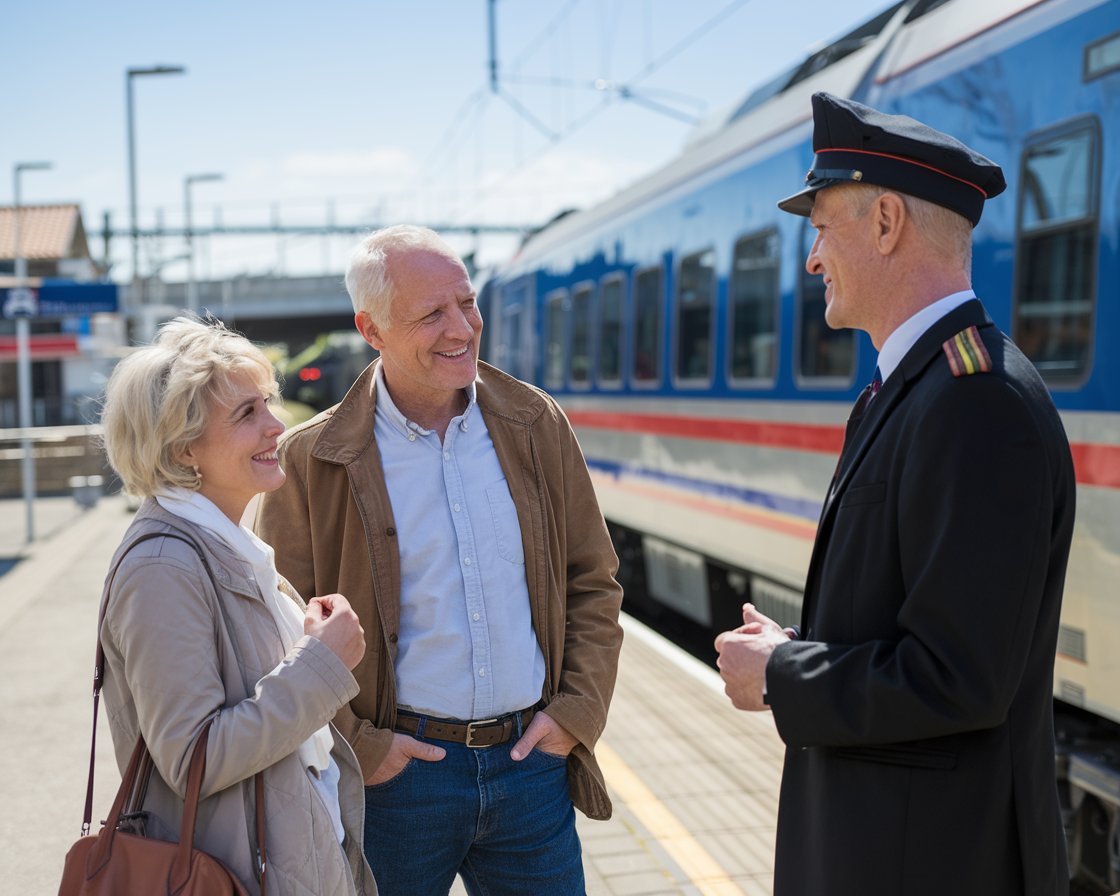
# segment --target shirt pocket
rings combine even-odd
[[[518,565],[524,565],[524,552],[516,509],[510,494],[507,483],[504,479],[499,482],[487,487],[486,491],[494,533],[495,542],[499,556],[508,562]]]

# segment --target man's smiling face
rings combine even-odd
[[[476,296],[465,267],[456,256],[433,248],[411,248],[395,252],[388,260],[394,291],[389,310],[389,327],[375,328],[375,334],[367,340],[380,352],[386,382],[394,401],[407,416],[409,409],[424,408],[435,410],[457,400],[458,392],[475,380],[483,321],[476,302]]]

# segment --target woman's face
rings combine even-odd
[[[273,491],[284,483],[285,475],[277,459],[277,440],[285,427],[273,414],[258,382],[246,372],[236,372],[229,377],[228,396],[208,398],[209,421],[205,432],[184,452],[184,463],[197,468],[201,476],[200,493],[210,500],[234,522],[238,524],[249,501],[258,493]]]

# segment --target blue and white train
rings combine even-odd
[[[734,626],[745,598],[784,622],[796,620],[817,517],[842,441],[843,420],[874,366],[875,351],[864,335],[825,327],[823,284],[803,268],[814,233],[805,220],[779,213],[774,202],[795,189],[812,163],[810,94],[821,89],[915,117],[956,136],[1003,165],[1010,187],[987,207],[975,234],[973,284],[996,321],[1028,353],[1049,383],[1073,447],[1079,488],[1077,525],[1066,590],[1055,681],[1061,748],[1060,766],[1073,862],[1082,880],[1120,890],[1120,350],[1120,0],[909,0],[895,5],[750,94],[735,111],[698,129],[677,159],[596,208],[562,217],[528,240],[512,261],[488,280],[480,296],[487,319],[484,356],[557,395],[577,430],[633,590],[711,630]]]

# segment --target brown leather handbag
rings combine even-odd
[[[195,824],[205,766],[208,735],[212,719],[206,721],[196,741],[191,759],[178,844],[136,834],[134,821],[140,817],[144,795],[154,764],[143,738],[139,736],[108,817],[97,835],[90,835],[98,705],[104,670],[104,655],[99,636],[95,663],[93,721],[89,775],[81,838],[67,852],[58,896],[231,896],[250,896],[236,874],[215,857],[193,847]],[[263,774],[255,774],[257,854],[260,892],[265,893],[265,838]],[[107,582],[98,624],[100,633],[111,585],[116,573],[115,567]],[[150,533],[137,539],[130,547],[150,537],[178,537],[164,533]]]
[[[248,896],[247,891],[233,872],[217,859],[193,847],[195,822],[204,771],[209,720],[197,740],[191,761],[178,843],[149,838],[127,831],[129,813],[124,812],[126,800],[143,789],[141,767],[146,765],[151,771],[151,758],[142,737],[138,740],[108,818],[98,834],[84,836],[73,845],[66,856],[59,896],[108,896],[114,894],[164,894],[168,896],[193,896],[200,893],[209,896]]]

